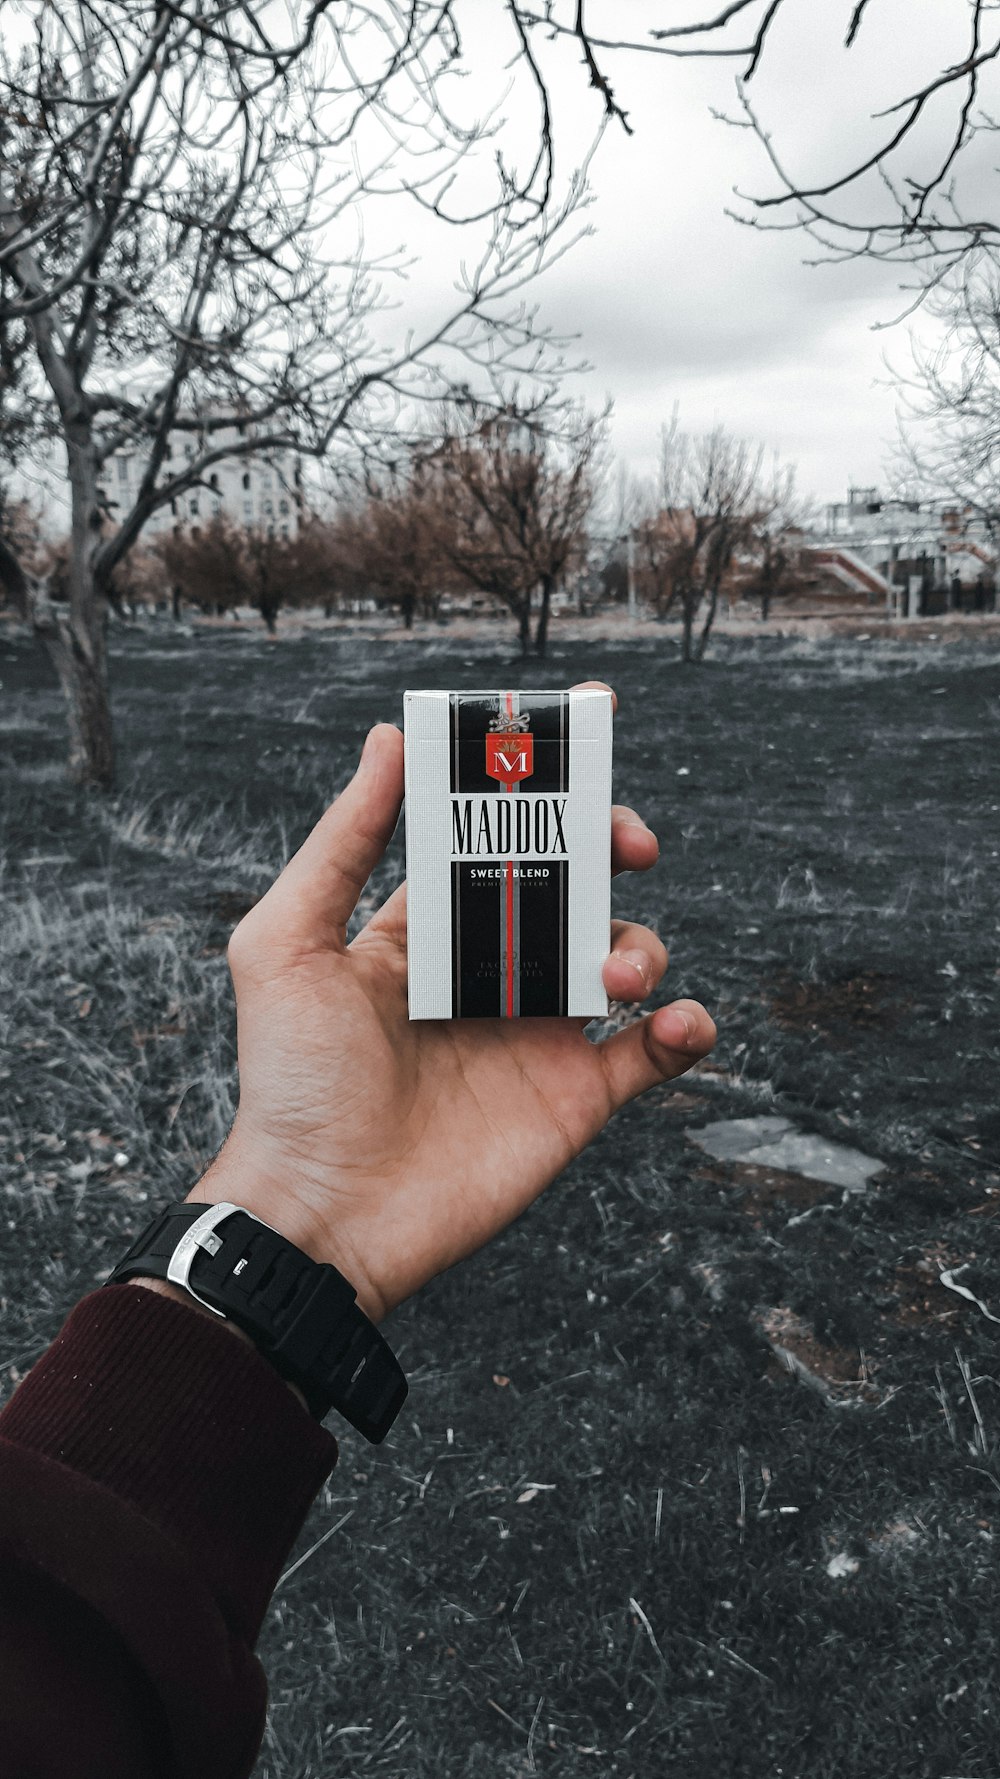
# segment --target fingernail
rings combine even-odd
[[[695,1033],[695,1024],[688,1014],[676,1008],[667,1008],[658,1017],[656,1035],[663,1044],[670,1048],[677,1049],[686,1049]]]
[[[360,757],[363,762],[370,751],[374,730],[374,726],[368,733],[364,742]]]
[[[642,829],[648,832],[652,832],[647,823],[639,816],[632,811],[619,817],[618,819],[621,826],[634,826]]]
[[[646,954],[638,950],[615,951],[612,956],[635,969],[640,977],[644,991],[648,991],[651,985],[652,975],[651,964]]]

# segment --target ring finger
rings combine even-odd
[[[650,929],[636,923],[616,921],[611,926],[611,952],[604,965],[602,975],[604,987],[612,999],[634,1002],[645,998],[664,976],[668,962],[668,952],[659,937]]]

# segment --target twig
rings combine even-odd
[[[636,1599],[630,1595],[628,1602],[629,1606],[633,1609],[643,1626],[648,1636],[652,1646],[659,1660],[663,1662],[664,1658],[656,1639],[648,1617]]]
[[[530,1733],[524,1726],[516,1721],[511,1715],[495,1702],[492,1698],[487,1698],[487,1704],[492,1708],[522,1734],[527,1737]]]
[[[280,1576],[276,1591],[328,1540],[345,1525],[353,1515],[354,1510],[350,1509],[334,1526],[327,1529],[321,1537]]]
[[[767,1684],[774,1684],[771,1678],[748,1662],[720,1640],[713,1651],[712,1646],[693,1636],[690,1640],[707,1654],[712,1655],[717,1652],[730,1661],[746,1669]]]
[[[533,1743],[542,1706],[544,1702],[544,1695],[540,1694],[532,1720],[528,1736],[526,1754],[529,1767],[532,1772],[537,1770],[533,1755]]]

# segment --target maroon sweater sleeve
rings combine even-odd
[[[252,1768],[263,1731],[267,1687],[253,1648],[271,1593],[314,1495],[336,1462],[336,1442],[302,1408],[266,1360],[207,1316],[154,1292],[117,1285],[85,1297],[0,1416],[0,1763],[11,1779],[244,1779]]]

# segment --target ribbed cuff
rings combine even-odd
[[[205,1589],[215,1596],[230,1634],[251,1644],[255,1639],[277,1577],[314,1497],[336,1462],[336,1442],[297,1402],[273,1368],[248,1345],[201,1313],[140,1286],[126,1285],[102,1288],[80,1301],[52,1345],[0,1415],[0,1438],[55,1462],[118,1497],[182,1549]]]

